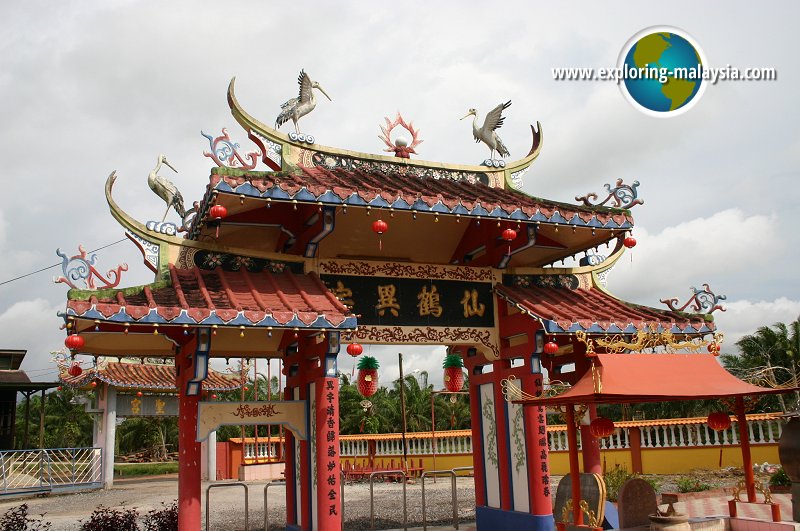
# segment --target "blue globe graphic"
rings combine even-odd
[[[703,64],[698,51],[688,40],[675,33],[663,31],[648,34],[638,39],[625,56],[624,65],[627,70],[636,71],[638,78],[625,77],[624,88],[633,100],[645,109],[658,113],[668,113],[678,110],[690,103],[697,95],[703,82],[702,75]],[[640,73],[642,68],[648,69],[649,76]],[[658,68],[658,73],[651,71]]]

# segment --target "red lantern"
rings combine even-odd
[[[590,431],[593,437],[598,438],[603,438],[611,436],[614,432],[615,426],[613,421],[604,417],[598,417],[590,422]]]
[[[57,389],[57,391],[62,391],[63,389],[63,387],[62,386],[58,386]]]
[[[70,376],[76,377],[81,375],[83,371],[78,362],[73,362],[72,364],[67,371]]]
[[[347,353],[353,357],[356,357],[363,353],[363,348],[360,344],[356,343],[352,343],[347,346]]]
[[[215,226],[216,224],[216,237],[218,238],[219,233],[220,221],[227,216],[227,210],[225,206],[219,205],[214,205],[209,212],[210,216],[214,221]]]
[[[504,230],[502,234],[502,238],[508,242],[514,241],[517,236],[517,232],[510,228],[508,228]]]
[[[82,336],[75,334],[68,336],[65,340],[65,345],[68,349],[72,350],[76,350],[82,348],[86,342]]]
[[[212,394],[211,397],[211,399],[215,400],[217,399],[217,395],[216,394]]]
[[[212,219],[217,221],[222,219],[227,216],[227,210],[225,206],[219,205],[215,205],[210,209],[209,213]]]
[[[730,417],[727,413],[719,412],[710,413],[707,419],[707,423],[710,428],[716,431],[722,431],[728,429],[731,425],[731,421]]]
[[[248,391],[249,389],[248,385],[247,387],[246,385],[244,388],[244,391]]]
[[[388,231],[388,224],[384,221],[380,219],[374,221],[372,225],[372,229],[379,237],[379,250],[382,250],[382,241],[381,237],[384,233]]]
[[[92,381],[90,385],[92,386],[90,387],[94,387],[93,388],[97,386],[97,382],[96,381]]]
[[[546,342],[543,349],[545,354],[551,355],[556,354],[559,348],[557,343],[553,341]]]
[[[636,246],[637,242],[635,238],[631,236],[627,236],[623,241],[623,245],[627,248],[632,248]]]

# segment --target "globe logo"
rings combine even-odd
[[[705,90],[707,82],[703,77],[703,70],[707,64],[704,54],[694,39],[684,31],[670,26],[655,26],[641,31],[632,37],[623,48],[620,54],[617,66],[622,75],[621,90],[626,99],[635,107],[646,114],[658,117],[671,117],[684,113],[697,103]]]

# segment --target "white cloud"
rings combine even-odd
[[[54,306],[45,299],[38,298],[31,300],[25,300],[16,302],[0,315],[0,330],[3,336],[3,348],[14,349],[22,349],[28,351],[21,368],[27,372],[32,380],[54,381],[57,374],[55,366],[51,361],[50,352],[63,347],[64,332],[58,329],[63,322],[56,316],[56,312],[64,307]]]
[[[785,297],[781,297],[771,301],[760,301],[738,300],[725,304],[726,312],[714,312],[715,320],[719,329],[725,333],[726,350],[730,349],[742,336],[752,334],[761,326],[770,326],[779,322],[787,323],[800,318],[800,300],[791,300]]]

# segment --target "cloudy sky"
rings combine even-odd
[[[688,297],[690,286],[708,282],[716,292],[727,295],[727,312],[716,316],[730,343],[760,326],[800,316],[797,214],[800,149],[796,24],[800,14],[797,4],[737,2],[671,2],[669,10],[637,2],[551,4],[528,2],[404,2],[400,3],[190,2],[7,2],[0,24],[0,69],[4,178],[0,215],[0,282],[58,262],[57,246],[72,254],[80,243],[90,250],[122,239],[122,230],[109,215],[102,187],[109,172],[117,170],[116,200],[139,219],[160,219],[164,205],[147,187],[145,178],[163,152],[181,173],[171,176],[189,203],[202,196],[211,162],[201,154],[209,146],[199,130],[215,134],[224,126],[245,147],[248,141],[229,113],[224,91],[235,75],[239,100],[250,113],[271,124],[282,102],[296,94],[296,76],[302,67],[320,82],[334,101],[322,100],[302,124],[322,144],[379,153],[378,122],[399,110],[422,131],[421,159],[475,164],[487,156],[485,148],[473,142],[468,121],[457,121],[471,106],[483,113],[502,101],[513,100],[501,133],[514,159],[528,151],[530,122],[541,121],[545,136],[542,153],[526,176],[524,188],[530,194],[568,202],[619,178],[638,181],[645,204],[634,209],[638,247],[611,272],[609,288],[622,298],[655,307],[666,296]],[[611,67],[630,36],[652,25],[672,25],[689,32],[699,43],[712,66],[775,67],[777,82],[724,82],[710,87],[691,111],[670,119],[651,118],[630,107],[613,82],[556,82],[552,67]],[[29,349],[24,366],[35,380],[55,378],[48,352],[64,345],[56,312],[64,307],[66,286],[51,283],[59,268],[0,285],[0,348]],[[98,253],[101,268],[127,261],[126,285],[145,283],[153,278],[127,240]],[[405,348],[405,371],[428,370],[439,386],[441,351]],[[396,348],[376,352],[383,361],[382,381],[397,377]]]

